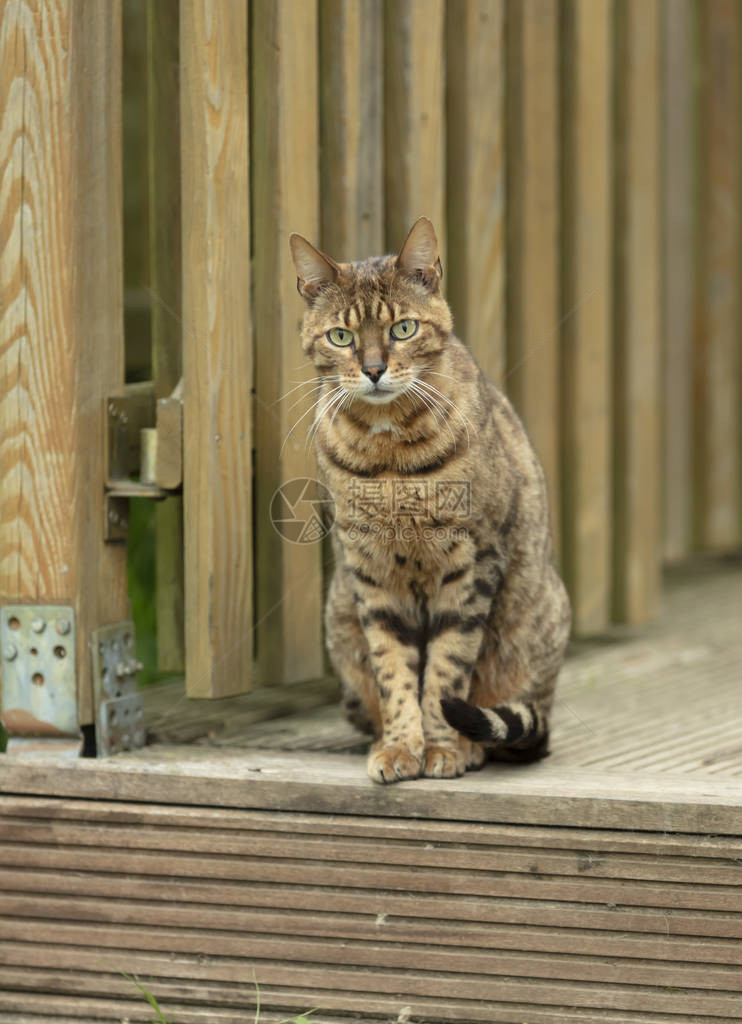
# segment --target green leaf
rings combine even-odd
[[[122,972],[123,976],[129,981],[135,985],[145,997],[157,1014],[157,1020],[152,1022],[152,1024],[170,1024],[170,1022],[164,1017],[155,997],[134,977]]]

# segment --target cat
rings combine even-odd
[[[336,517],[332,533],[335,567],[324,616],[329,657],[342,685],[345,712],[353,724],[374,737],[368,760],[368,775],[380,784],[419,777],[452,778],[483,765],[488,753],[506,760],[531,761],[548,753],[549,716],[570,627],[570,608],[565,588],[554,567],[544,473],[523,427],[506,396],[485,378],[468,349],[454,336],[451,311],[441,292],[442,270],[433,223],[422,217],[412,227],[398,255],[340,264],[295,233],[289,239],[304,309],[301,346],[319,374],[310,383],[320,390],[313,431],[320,478],[335,497]]]

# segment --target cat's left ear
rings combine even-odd
[[[291,233],[289,241],[292,257],[297,273],[297,290],[309,303],[317,296],[323,285],[334,282],[340,273],[340,266],[330,257],[318,250],[299,234]]]
[[[421,217],[414,224],[407,237],[397,258],[397,266],[411,276],[419,279],[433,292],[437,292],[443,272],[438,250],[438,242],[433,225],[427,217]]]

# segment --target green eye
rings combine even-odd
[[[414,336],[418,330],[419,324],[418,320],[407,319],[399,321],[392,326],[390,330],[391,337],[395,340],[406,340]]]
[[[346,347],[352,344],[354,336],[351,331],[340,328],[333,328],[328,331],[326,336],[331,343],[337,346]]]

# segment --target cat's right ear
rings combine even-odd
[[[290,248],[297,275],[297,289],[299,293],[307,302],[311,302],[318,294],[323,285],[335,282],[340,272],[340,266],[330,257],[318,250],[299,234],[291,233],[289,240]]]

